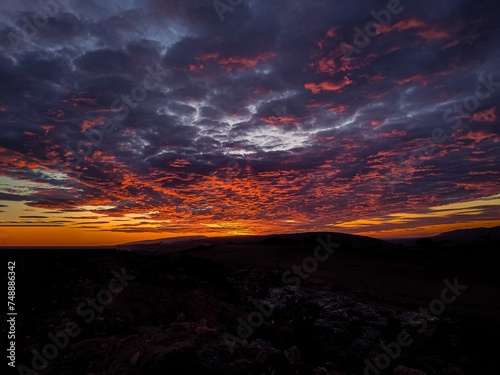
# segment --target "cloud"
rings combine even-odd
[[[489,122],[491,123],[496,121],[497,119],[496,111],[495,107],[494,107],[487,110],[481,112],[475,113],[473,113],[472,118],[473,121],[480,122]]]
[[[320,83],[316,84],[317,83],[307,83],[303,86],[309,90],[313,93],[316,94],[321,92],[322,91],[342,91],[343,88],[351,84],[353,81],[348,78],[349,77],[344,77],[343,81],[338,82],[324,81]]]
[[[243,2],[221,22],[211,3],[203,0],[126,2],[69,2],[30,38],[23,34],[23,17],[32,18],[38,3],[21,0],[6,2],[0,20],[0,124],[0,198],[10,214],[15,204],[36,209],[35,217],[24,217],[41,223],[62,218],[86,227],[81,220],[94,219],[101,223],[88,225],[109,231],[145,232],[254,233],[326,229],[333,221],[366,225],[361,221],[453,202],[474,200],[495,194],[496,165],[500,149],[497,104],[500,91],[495,91],[463,119],[460,129],[445,119],[445,112],[475,94],[480,75],[491,73],[496,83],[499,79],[498,60],[500,52],[494,38],[498,18],[484,9],[497,7],[495,2],[451,1],[410,3],[356,55],[346,58],[340,45],[353,42],[354,28],[366,25],[372,18],[373,3],[357,0],[348,3],[299,1]],[[420,153],[422,143],[428,142],[436,128],[442,128],[449,140],[435,145],[432,153]],[[11,32],[24,36],[23,42],[13,47],[8,37]],[[113,123],[112,131],[96,135],[106,123]],[[147,218],[148,222],[139,224],[128,216]],[[386,175],[397,176],[394,190]],[[82,162],[73,167],[77,150]]]

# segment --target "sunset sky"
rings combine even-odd
[[[98,0],[2,0],[0,19],[0,245],[102,245],[174,236],[259,234],[314,231],[337,231],[383,238],[425,236],[455,229],[500,225],[500,6],[497,0],[382,1],[366,0]]]

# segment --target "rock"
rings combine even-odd
[[[281,351],[272,346],[272,344],[268,341],[260,339],[256,339],[250,343],[249,347],[255,354],[255,359],[258,363],[262,365],[270,360],[270,359],[275,358],[281,354]]]
[[[269,354],[266,352],[261,352],[257,354],[256,359],[257,362],[262,365],[263,364],[269,359]]]
[[[400,365],[394,369],[393,375],[426,375],[426,373],[419,370],[414,369],[406,367]]]
[[[195,333],[198,335],[215,335],[217,332],[217,328],[199,327],[198,326],[195,330]]]
[[[132,357],[130,360],[130,362],[131,366],[135,366],[135,365],[137,362],[141,354],[140,350],[139,352],[138,350]]]
[[[243,359],[239,359],[235,361],[231,363],[230,362],[229,368],[230,374],[237,374],[248,373],[247,369],[251,367],[251,362],[247,360]]]
[[[182,312],[177,315],[176,320],[178,322],[184,322],[186,321],[186,317],[184,313]]]
[[[256,339],[251,342],[250,347],[262,350],[263,348],[264,350],[267,349],[272,348],[272,344],[268,341],[261,339]]]
[[[465,374],[462,370],[455,366],[449,366],[445,371],[444,375],[465,375]]]
[[[298,365],[302,363],[302,360],[301,355],[299,349],[295,346],[293,346],[285,351],[284,354],[289,363],[293,365]]]
[[[323,367],[318,367],[313,370],[313,375],[328,375],[328,374],[327,370]]]
[[[223,371],[228,367],[224,361],[221,357],[219,353],[214,349],[207,348],[202,350],[197,354],[197,358],[203,368],[208,370],[211,372],[216,372],[214,371],[221,372]]]

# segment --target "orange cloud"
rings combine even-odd
[[[424,27],[427,25],[422,21],[418,20],[414,18],[410,18],[410,19],[403,20],[394,25],[395,29],[400,31],[407,30],[413,28],[419,28]]]
[[[421,29],[416,34],[427,40],[435,40],[444,39],[450,37],[450,35],[447,31],[433,27],[429,26],[424,22],[414,18],[403,20],[391,26],[389,25],[381,25],[379,28],[379,34],[388,33],[394,31],[404,31],[414,29]]]
[[[298,123],[297,118],[291,116],[287,117],[286,116],[282,117],[273,116],[269,116],[267,117],[261,117],[260,120],[261,120],[268,124],[275,125],[283,124],[288,123],[292,123],[296,124]]]
[[[373,81],[377,82],[383,80],[385,77],[381,74],[380,73],[376,75],[369,78],[372,82]]]
[[[399,22],[393,26],[393,29],[400,31],[403,31],[415,28],[421,28],[426,27],[426,24],[423,22],[414,18],[410,18],[412,19],[403,20]]]
[[[348,108],[348,106],[341,104],[339,105],[338,105],[329,109],[328,112],[342,113],[346,111]]]
[[[45,130],[45,137],[48,133],[48,132],[55,128],[55,126],[53,125],[41,125],[41,128]]]
[[[318,73],[329,73],[334,74],[337,70],[335,69],[336,65],[333,58],[331,58],[328,56],[323,58],[318,61],[318,67],[317,69]]]
[[[204,69],[204,65],[203,64],[195,65],[191,64],[187,66],[189,71],[198,72],[202,71]]]
[[[242,67],[246,68],[250,68],[256,66],[259,62],[267,60],[277,55],[275,52],[269,51],[271,52],[265,52],[259,55],[252,57],[248,57],[234,56],[220,59],[219,64],[225,69],[229,71],[236,67],[242,68]]]
[[[489,132],[485,130],[480,130],[478,131],[471,131],[467,132],[469,133],[456,135],[456,133],[455,132],[454,137],[458,140],[465,140],[472,141],[476,143],[480,143],[483,141],[487,140],[491,140],[496,143],[500,141],[500,136],[497,135]],[[458,133],[463,133],[460,129]]]
[[[105,123],[105,117],[103,116],[101,116],[93,120],[84,120],[81,125],[81,130],[84,131],[85,131],[96,126],[99,126]]]
[[[425,86],[427,85],[427,81],[425,79],[423,74],[418,74],[401,80],[399,81],[398,82],[399,85],[403,85],[407,83],[414,82],[419,82],[423,85]]]
[[[353,81],[351,80],[346,76],[343,81],[337,83],[329,81],[324,81],[320,83],[307,83],[303,86],[309,90],[313,93],[316,94],[322,91],[342,91],[343,88],[351,84]]]
[[[395,129],[388,133],[380,133],[380,136],[384,138],[401,137],[406,135],[407,133],[404,131]],[[373,120],[372,123],[373,125]]]
[[[189,161],[181,159],[178,159],[171,163],[170,162],[170,166],[178,168],[186,167],[184,166],[191,164]]]
[[[322,103],[316,102],[316,100],[311,98],[310,103],[306,104],[306,107],[310,109],[313,108],[329,107],[335,104],[333,103]]]
[[[337,27],[333,27],[327,31],[326,36],[326,37],[333,38],[335,37],[336,33],[336,32],[339,28]]]
[[[317,73],[323,73],[333,75],[337,73],[346,72],[359,68],[360,66],[356,64],[354,60],[343,57],[343,52],[339,49],[338,49],[321,58],[316,62],[309,65],[312,66],[316,66]]]
[[[72,99],[73,103],[72,106],[76,108],[77,107],[79,107],[91,105],[96,105],[97,102],[96,99],[92,98],[78,97]]]
[[[417,34],[421,37],[427,40],[434,40],[445,39],[450,37],[449,33],[443,30],[433,29],[429,29],[427,30],[423,30],[418,32]]]
[[[253,91],[253,94],[257,95],[264,94],[269,94],[273,92],[273,90],[266,88],[258,88]]]
[[[480,122],[494,122],[497,118],[495,111],[495,107],[489,109],[482,112],[476,113],[473,114],[472,119],[473,121]]]
[[[403,31],[415,28],[421,28],[426,27],[426,24],[423,22],[414,18],[410,18],[410,19],[403,20],[391,26],[392,25],[380,25],[379,28],[379,33],[383,34],[384,33],[388,33],[394,31]]]

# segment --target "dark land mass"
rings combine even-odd
[[[81,250],[70,249],[1,251],[2,259],[16,261],[16,307],[17,311],[16,364],[32,368],[32,362],[41,367],[48,356],[46,367],[35,371],[43,375],[199,374],[312,374],[323,375],[378,374],[375,368],[366,371],[366,360],[373,362],[377,355],[382,366],[385,345],[393,355],[382,374],[409,375],[430,375],[497,374],[500,349],[500,278],[498,258],[498,241],[487,237],[475,245],[441,244],[425,241],[409,248],[374,239],[341,234],[331,234],[331,241],[340,244],[331,254],[319,246],[318,237],[328,244],[327,232],[263,237],[199,238],[171,243],[132,244],[115,249]],[[60,349],[40,354],[58,337]],[[402,334],[411,344],[398,349],[395,343]],[[286,272],[300,265],[302,276]],[[311,261],[316,251],[324,260]],[[254,327],[240,323],[252,318]],[[444,280],[456,285],[453,292]],[[2,337],[8,336],[4,324]]]
[[[444,241],[449,241],[449,243],[461,244],[468,243],[473,243],[492,240],[496,241],[500,241],[500,226],[489,228],[478,228],[458,230],[443,233],[430,238],[435,242]]]
[[[422,243],[457,246],[472,245],[477,245],[481,246],[485,242],[493,241],[500,242],[500,226],[496,227],[488,228],[480,227],[482,228],[461,229],[442,233],[432,237],[426,238],[408,238],[391,240],[390,242],[412,247],[418,243],[422,244]]]

